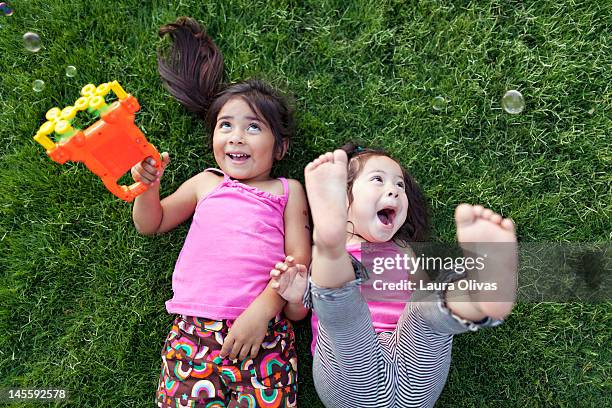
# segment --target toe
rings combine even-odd
[[[481,218],[488,220],[489,220],[494,213],[493,211],[487,208],[486,208],[482,211]]]
[[[501,226],[507,230],[510,231],[514,231],[515,227],[515,225],[512,219],[508,218],[506,218],[501,222]]]
[[[496,224],[500,224],[500,223],[502,220],[503,219],[502,216],[496,213],[495,213],[490,217],[490,221]]]
[[[341,149],[338,149],[333,152],[333,156],[334,162],[348,164],[348,159],[347,155],[345,151]]]
[[[457,224],[471,224],[474,220],[474,210],[472,206],[468,204],[461,204],[456,207],[455,212],[455,219]]]
[[[473,210],[474,216],[478,217],[482,216],[482,214],[485,208],[481,205],[475,205],[474,207],[473,205]]]

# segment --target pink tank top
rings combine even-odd
[[[219,170],[207,169],[222,174],[225,178],[216,188],[198,202],[189,231],[175,266],[172,278],[173,298],[165,303],[168,312],[217,320],[237,318],[265,288],[269,281],[269,273],[274,264],[284,259],[284,211],[288,196],[288,184],[286,178],[280,178],[284,191],[283,196],[278,196],[241,183],[228,177]]]
[[[370,311],[373,325],[376,333],[387,331],[393,331],[396,327],[400,317],[406,305],[406,302],[386,302],[368,301],[367,304]],[[311,321],[311,325],[313,337],[311,344],[311,353],[314,354],[318,330],[318,319],[313,310]],[[358,260],[361,261],[361,244],[351,244],[346,246],[347,251]]]

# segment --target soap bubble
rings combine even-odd
[[[432,106],[434,110],[439,111],[443,111],[445,110],[447,105],[447,101],[444,97],[440,96],[436,96],[433,100],[432,102]]]
[[[73,77],[77,74],[76,73],[77,70],[75,66],[70,65],[66,67],[66,76],[69,77]]]
[[[31,32],[28,32],[24,34],[23,39],[25,47],[28,51],[34,52],[38,52],[40,50],[41,46],[41,41],[39,36],[35,33]]]
[[[516,90],[509,90],[503,95],[501,102],[503,108],[507,113],[514,114],[519,114],[524,110],[525,106],[524,98],[520,92]]]
[[[33,81],[32,88],[35,92],[40,92],[44,89],[45,85],[44,81],[38,79],[38,80]]]
[[[9,7],[7,3],[3,2],[0,2],[0,11],[2,11],[3,12],[5,16],[9,16],[13,15],[13,10]]]

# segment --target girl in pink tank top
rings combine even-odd
[[[210,144],[218,169],[207,169],[187,180],[174,192],[160,201],[160,179],[169,161],[169,153],[163,152],[160,170],[150,157],[131,169],[133,178],[149,184],[149,189],[136,198],[133,209],[134,225],[141,234],[152,235],[167,232],[193,216],[189,231],[175,267],[172,280],[173,296],[166,304],[167,312],[178,315],[162,349],[162,368],[157,393],[157,403],[159,407],[180,406],[267,406],[290,407],[296,404],[297,359],[290,320],[301,320],[307,313],[301,302],[287,303],[270,284],[269,274],[277,263],[293,261],[284,254],[291,254],[295,262],[308,265],[310,261],[310,233],[305,192],[297,180],[275,179],[270,176],[272,165],[286,154],[293,129],[292,111],[283,97],[265,82],[252,80],[230,85],[222,84],[223,58],[218,48],[197,21],[184,17],[159,29],[161,36],[169,34],[172,40],[169,53],[161,52],[158,57],[158,69],[166,89],[185,107],[205,121],[211,135]]]

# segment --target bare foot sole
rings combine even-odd
[[[513,221],[479,205],[460,204],[455,211],[455,219],[457,227],[457,238],[460,243],[467,242],[516,242],[516,235]]]
[[[339,149],[332,152],[327,152],[307,165],[304,171],[305,175],[305,184],[314,224],[313,239],[317,248],[322,251],[344,251],[346,236],[347,208],[347,173],[348,159],[345,151]]]
[[[483,282],[495,283],[497,288],[495,291],[486,291],[471,293],[470,297],[476,301],[476,306],[485,314],[492,317],[501,318],[505,317],[511,310],[515,300],[518,256],[516,240],[515,227],[513,221],[479,205],[460,204],[455,211],[455,218],[457,229],[457,238],[466,255],[470,253],[479,256],[484,256],[484,269],[473,274],[474,276],[468,278]]]

